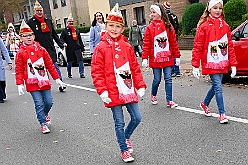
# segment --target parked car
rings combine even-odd
[[[90,52],[89,44],[90,36],[89,38],[89,33],[80,33],[83,43],[85,47],[84,46],[85,50],[84,53],[82,53],[84,63],[86,63],[90,64],[91,62],[92,56]],[[63,51],[56,43],[55,41],[54,43],[57,55],[57,61],[60,66],[66,66],[67,62],[67,59],[65,49]],[[60,34],[58,34],[59,36],[60,38]]]
[[[238,63],[236,69],[237,69],[237,73],[236,76],[248,76],[248,20],[247,20],[244,22],[239,26],[231,32],[232,36],[233,44],[237,61]],[[224,74],[223,77],[222,82],[224,83],[232,81],[231,80],[230,74],[231,76],[231,67],[229,68],[229,72],[228,74]]]

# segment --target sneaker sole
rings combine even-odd
[[[226,119],[219,122],[222,124],[224,124],[228,123],[228,120]]]
[[[134,160],[134,158],[130,158],[126,159],[125,160],[123,159],[124,162],[133,162]]]
[[[43,135],[44,134],[50,133],[50,130],[46,130],[48,131],[42,131]]]
[[[158,102],[150,102],[154,105],[158,104]]]
[[[172,108],[178,107],[178,105],[172,105],[174,106],[167,105],[167,107]]]

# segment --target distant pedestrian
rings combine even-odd
[[[166,10],[166,12],[169,18],[170,22],[172,25],[174,29],[176,34],[177,41],[178,43],[178,31],[179,27],[178,18],[175,14],[171,12],[171,4],[169,2],[165,2],[162,4],[163,6]],[[176,65],[176,58],[174,58],[174,66],[172,68],[172,73],[171,71],[172,77],[178,76],[176,77],[180,77],[180,70],[179,66]]]
[[[12,52],[14,57],[15,57],[16,53],[19,49],[19,43],[20,39],[19,35],[15,32],[15,29],[12,23],[9,23],[8,26],[7,32],[8,30],[8,32],[5,44],[10,51]]]
[[[71,67],[72,69],[72,63],[74,62],[78,62],[79,68],[79,72],[80,78],[85,78],[84,71],[84,64],[82,54],[85,50],[84,47],[79,30],[75,29],[74,25],[74,21],[72,15],[73,14],[70,14],[67,21],[68,25],[61,33],[60,39],[66,48],[67,65],[67,69],[68,77],[71,78],[72,78]]]
[[[180,52],[178,48],[178,44],[176,38],[175,32],[173,27],[169,21],[168,17],[164,8],[161,4],[156,3],[150,7],[152,22],[147,26],[145,31],[143,41],[142,64],[143,68],[148,66],[148,58],[149,60],[149,66],[152,68],[154,77],[152,84],[151,97],[151,103],[155,105],[158,103],[156,95],[157,95],[159,84],[160,86],[162,72],[164,73],[165,87],[167,106],[173,108],[179,106],[172,99],[172,85],[171,68],[174,64],[174,58],[176,58],[176,65],[180,66]]]
[[[145,85],[139,65],[133,50],[130,44],[125,41],[125,37],[121,34],[124,30],[124,21],[120,11],[117,3],[111,11],[107,18],[106,25],[106,34],[101,37],[101,41],[95,48],[92,60],[91,72],[93,80],[93,84],[95,85],[97,93],[98,93],[106,106],[112,110],[113,117],[115,124],[115,129],[118,143],[121,151],[121,155],[124,162],[134,161],[134,158],[130,155],[133,151],[133,147],[130,138],[133,132],[141,121],[141,115],[140,110],[138,104],[138,98],[137,93],[141,98],[145,93],[146,83]],[[127,108],[128,113],[130,114],[131,120],[127,126],[124,131],[125,123],[123,113],[123,105]]]
[[[130,28],[129,35],[129,41],[130,41],[132,46],[133,46],[135,54],[139,53],[138,54],[138,56],[141,57],[141,53],[139,49],[139,46],[143,44],[141,43],[143,39],[142,38],[141,30],[140,29],[138,25],[137,26],[137,22],[138,21],[134,20],[133,19],[132,24]]]
[[[6,81],[5,68],[3,59],[2,59],[2,55],[4,56],[5,60],[8,64],[10,71],[12,68],[12,62],[9,56],[8,50],[6,48],[1,37],[0,38],[0,49],[2,54],[0,57],[0,103],[4,103],[4,99],[6,99],[6,90],[5,92],[6,85]]]
[[[62,76],[61,72],[57,63],[57,56],[54,44],[54,40],[62,50],[64,47],[57,34],[55,30],[51,19],[47,18],[44,16],[43,7],[41,6],[37,0],[36,1],[34,7],[34,12],[35,12],[34,16],[30,19],[29,19],[27,23],[34,33],[35,37],[35,41],[39,42],[40,45],[46,49],[50,56],[53,61],[56,70],[60,76],[61,81],[62,80]],[[64,89],[63,90],[60,86],[58,90],[62,92]]]
[[[223,0],[210,0],[197,26],[197,29],[194,41],[194,47],[192,51],[192,57],[193,75],[199,79],[200,74],[199,70],[200,64],[202,67],[202,74],[209,74],[212,81],[212,86],[208,92],[203,102],[200,103],[200,107],[204,110],[206,116],[211,116],[209,105],[213,97],[215,96],[220,116],[219,119],[220,123],[227,123],[228,121],[226,116],[226,112],[224,106],[222,87],[222,80],[223,74],[228,73],[228,69],[231,65],[232,72],[230,77],[234,77],[236,74],[236,67],[237,63],[235,53],[231,36],[231,31],[229,25],[224,21],[223,16]]]
[[[102,13],[100,12],[96,12],[94,15],[94,21],[93,19],[92,24],[90,30],[90,43],[89,41],[90,49],[90,53],[93,54],[94,49],[96,45],[100,42],[100,35],[101,37],[102,33],[105,33],[106,29],[105,31],[105,26],[104,17]]]
[[[33,32],[30,27],[26,24],[24,20],[23,21],[20,28],[20,37],[23,42],[20,46],[20,50],[18,52],[16,56],[16,84],[18,87],[18,91],[19,95],[24,95],[24,84],[25,82],[27,92],[30,92],[34,102],[37,118],[41,126],[42,133],[50,133],[48,126],[51,122],[49,114],[51,108],[53,104],[53,100],[51,90],[51,81],[50,83],[48,72],[60,87],[64,88],[64,83],[60,79],[59,74],[58,74],[48,53],[38,42],[34,41],[35,36]]]

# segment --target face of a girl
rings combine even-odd
[[[99,12],[98,14],[97,12],[96,17],[97,22],[102,23],[102,16]]]
[[[223,11],[223,7],[221,3],[219,3],[215,5],[210,9],[210,13],[213,17],[217,18],[220,17]]]
[[[122,34],[124,30],[124,28],[121,24],[113,22],[107,22],[106,25],[106,29],[108,33],[110,36],[111,37],[114,39],[115,39],[120,36],[121,32]]]
[[[152,20],[161,20],[161,16],[153,9],[151,9],[150,12],[151,12],[150,16]]]

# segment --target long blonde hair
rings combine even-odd
[[[206,7],[201,17],[200,18],[199,23],[198,21],[197,27],[198,27],[203,23],[206,21],[207,21],[208,17],[209,17],[210,11],[208,11],[209,2],[208,2]],[[222,9],[222,11],[221,15],[224,19],[224,14]]]

